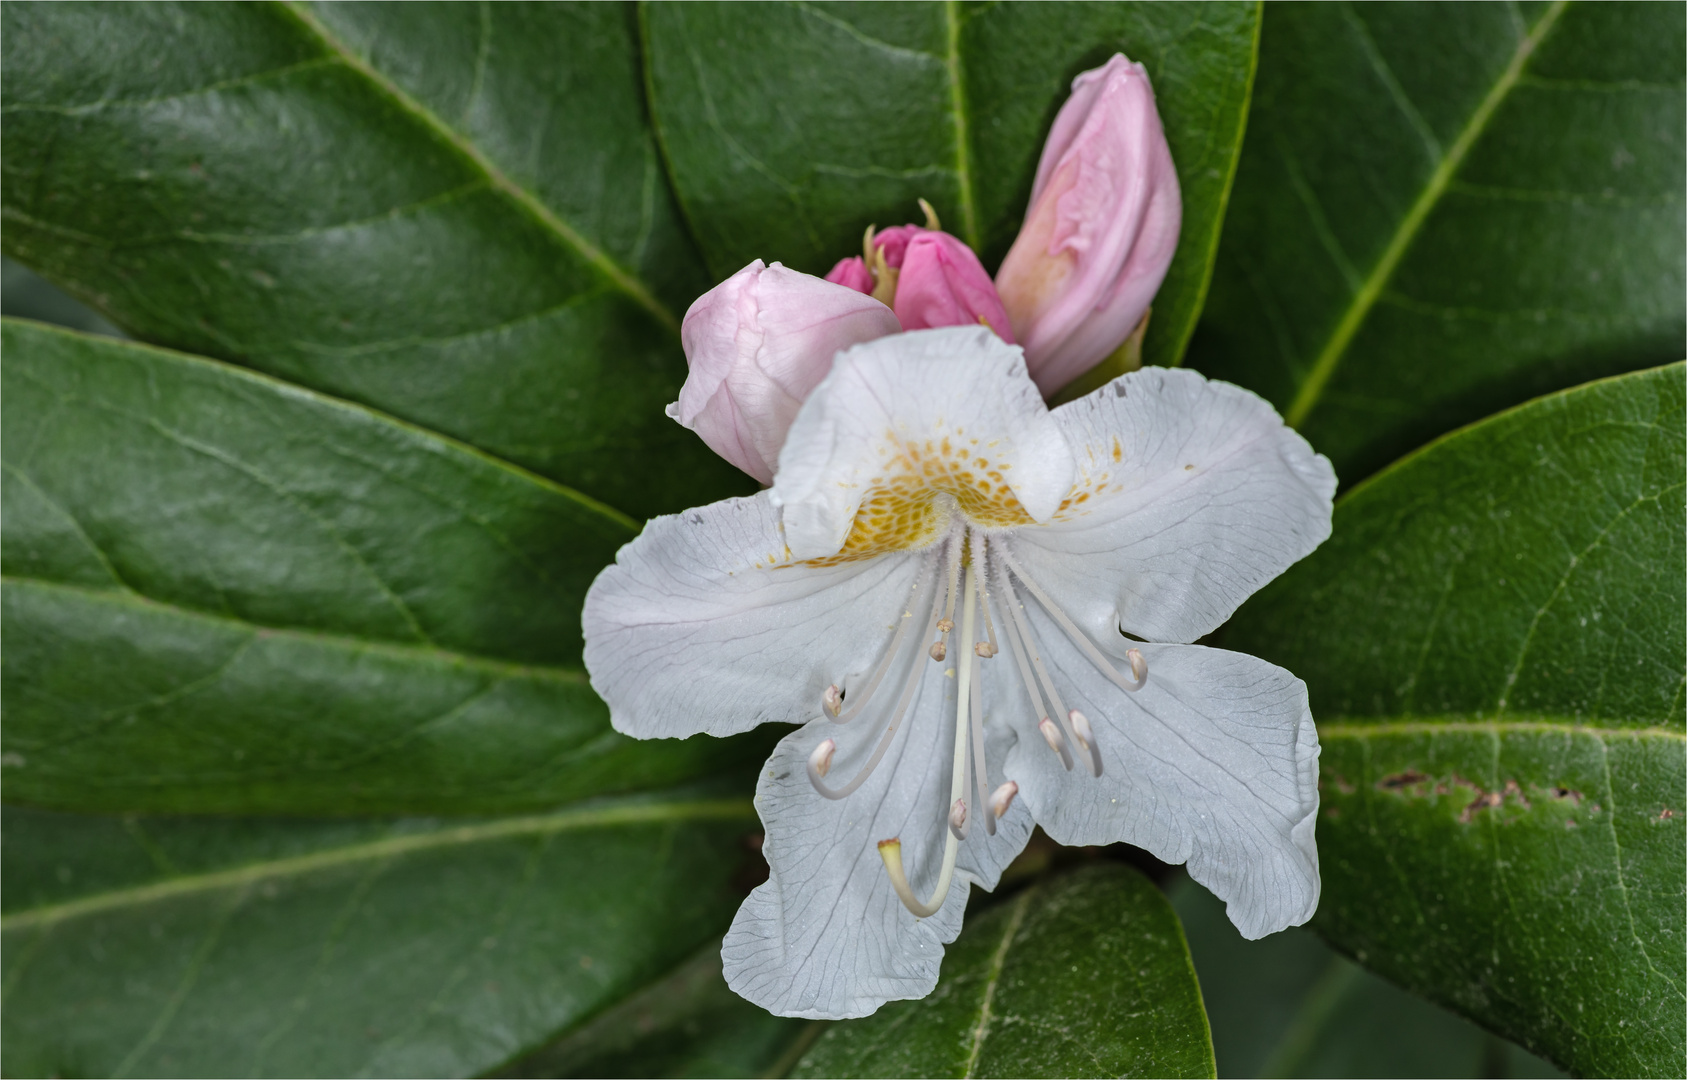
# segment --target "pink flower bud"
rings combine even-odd
[[[1050,395],[1107,357],[1140,323],[1173,258],[1181,222],[1181,195],[1146,69],[1117,53],[1106,65],[1076,77],[1071,96],[1059,112],[1041,156],[1024,224],[995,281],[1025,354],[1030,374],[1045,395]]]
[[[864,259],[859,256],[841,259],[825,277],[826,281],[841,285],[862,293],[871,294],[873,287],[873,281]]]
[[[901,240],[900,265],[894,300],[894,312],[905,330],[985,323],[1009,344],[1015,343],[1009,317],[993,283],[975,253],[965,243],[947,233],[907,226],[914,234]],[[891,264],[890,245],[886,245],[886,264]]]
[[[690,370],[676,403],[669,406],[666,414],[694,431],[719,455],[763,483],[770,483],[785,436],[805,398],[826,375],[838,350],[901,330],[895,315],[884,304],[851,288],[757,260],[695,301],[682,322],[681,339]]]

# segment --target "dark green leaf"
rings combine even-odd
[[[1185,214],[1178,255],[1155,304],[1144,353],[1149,363],[1177,363],[1202,303],[1245,119],[1259,17],[1254,4],[875,4],[790,3],[786,4],[652,4],[643,8],[653,109],[675,187],[716,277],[724,277],[756,257],[823,274],[839,259],[860,252],[863,228],[921,220],[915,200],[924,196],[936,206],[947,229],[972,244],[993,267],[1017,235],[1044,138],[1074,76],[1121,50],[1150,71],[1183,191]]]
[[[871,1017],[830,1025],[798,1064],[794,1076],[991,1077],[1214,1076],[1212,1046],[1193,969],[1178,921],[1161,891],[1137,871],[1118,864],[1097,864],[1027,889],[973,917],[946,955],[938,988],[925,1000],[889,1003]]]
[[[1233,619],[1224,642],[1282,664],[1308,681],[1323,747],[1320,847],[1325,893],[1315,924],[1341,948],[1398,983],[1440,1001],[1577,1072],[1614,1075],[1679,1075],[1684,1065],[1687,777],[1684,773],[1684,484],[1683,366],[1673,364],[1544,398],[1447,438],[1356,489],[1337,506],[1333,539],[1262,592]]]
[[[634,529],[624,517],[566,489],[380,415],[211,361],[9,321],[4,325],[4,534],[8,798],[71,808],[316,812],[359,810],[480,811],[521,808],[686,776],[735,751],[711,740],[635,745],[614,733],[580,666],[579,608],[590,580]]]
[[[730,991],[723,978],[719,940],[710,943],[668,977],[639,992],[557,1042],[497,1073],[501,1077],[759,1077],[771,1070],[781,1076],[780,1062],[817,1023],[773,1016]]]
[[[1267,8],[1253,113],[1207,311],[1188,355],[1191,366],[1253,388],[1277,404],[1351,483],[1433,436],[1538,394],[1601,376],[1679,359],[1686,350],[1683,191],[1687,181],[1683,6],[1677,3],[1549,4],[1278,4]]]
[[[1182,874],[1168,884],[1168,896],[1181,921],[1200,980],[1220,1077],[1555,1077],[1564,1075],[1519,1047],[1393,985],[1334,952],[1312,932],[1298,927],[1253,942],[1243,939],[1228,918],[1223,903]]]
[[[547,815],[450,826],[423,821],[344,823],[73,818],[10,808],[5,811],[3,1065],[6,1075],[262,1076],[470,1075],[493,1068],[663,974],[720,931],[742,895],[732,882],[749,855],[741,839],[756,823],[747,800],[665,797],[591,805]]]
[[[4,7],[4,249],[84,297],[138,337],[250,365],[439,430],[643,516],[744,490],[748,482],[662,414],[684,377],[675,316],[707,283],[677,220],[643,116],[638,59],[629,11],[618,5],[328,5],[320,9],[260,4],[17,4]]]

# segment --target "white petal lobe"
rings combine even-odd
[[[1190,642],[1215,629],[1251,594],[1328,538],[1335,479],[1331,465],[1281,420],[1269,404],[1246,390],[1183,370],[1148,368],[1129,374],[1052,413],[1076,456],[1080,487],[1092,496],[1045,527],[1018,530],[1010,547],[1026,572],[1065,610],[1117,656],[1118,628],[1148,640]]]
[[[918,652],[911,658],[928,668],[912,711],[885,761],[862,788],[838,802],[818,797],[806,777],[806,760],[824,738],[840,740],[833,775],[852,776],[865,756],[868,731],[839,736],[837,726],[821,720],[784,738],[762,773],[755,802],[767,830],[763,847],[772,875],[742,904],[723,945],[724,972],[732,990],[777,1015],[837,1019],[868,1015],[886,1001],[923,997],[935,987],[944,948],[959,932],[970,884],[991,888],[1028,839],[1033,825],[1023,801],[1014,801],[992,837],[984,828],[970,828],[958,861],[955,882],[939,912],[925,920],[912,916],[895,894],[876,846],[880,839],[900,838],[911,889],[920,897],[930,896],[938,874],[950,813],[949,790],[954,731],[954,680],[942,677],[942,667]],[[1000,784],[1010,733],[994,731],[992,781]]]
[[[1228,903],[1230,916],[1246,938],[1256,938],[1306,921],[1316,909],[1320,885],[1314,830],[1318,804],[1318,743],[1303,684],[1290,673],[1251,656],[1196,646],[1140,645],[1152,674],[1142,690],[1128,694],[1102,675],[1061,634],[1039,608],[1029,613],[1059,685],[1090,721],[1105,768],[1099,779],[1079,770],[1067,773],[1036,737],[1026,698],[1014,682],[999,677],[989,688],[1001,709],[1011,700],[1021,737],[1007,760],[1006,775],[1017,781],[1037,820],[1054,840],[1070,846],[1130,842],[1173,864],[1186,863],[1192,877]]]
[[[735,734],[766,722],[803,723],[821,715],[828,688],[836,682],[847,692],[866,679],[890,641],[922,569],[934,556],[896,554],[840,566],[812,567],[790,561],[779,533],[777,518],[765,492],[751,498],[734,499],[652,520],[593,584],[584,607],[585,660],[593,688],[610,704],[613,727],[637,738]]]

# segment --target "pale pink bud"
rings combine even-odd
[[[825,277],[826,281],[842,285],[864,294],[871,294],[873,287],[873,280],[864,260],[860,255],[840,260]]]
[[[975,253],[962,241],[948,233],[905,226],[916,231],[901,244],[900,267],[894,298],[894,310],[904,330],[985,323],[1008,343],[1015,343],[1009,318],[994,285]],[[891,266],[891,252],[886,244],[886,263]]]
[[[1059,112],[1041,156],[1024,225],[998,272],[996,285],[1025,353],[1030,374],[1045,395],[1053,393],[1113,353],[1143,318],[1174,256],[1181,219],[1181,198],[1176,174],[1145,68],[1117,54],[1104,66],[1076,77],[1071,96]]]
[[[717,454],[765,484],[770,483],[789,427],[806,397],[828,372],[837,351],[901,330],[894,313],[881,302],[848,287],[757,260],[694,302],[682,322],[681,339],[690,370],[677,401],[668,407],[667,415],[696,432]]]

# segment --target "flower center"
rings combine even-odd
[[[955,734],[942,863],[931,897],[922,902],[913,892],[904,869],[899,837],[880,841],[878,847],[896,894],[915,917],[928,917],[940,909],[950,888],[960,845],[980,818],[991,836],[1019,790],[1012,780],[990,790],[985,750],[980,664],[1000,654],[996,623],[1039,720],[1038,731],[1069,772],[1080,755],[1093,777],[1102,775],[1102,757],[1092,726],[1080,710],[1066,708],[1045,662],[1020,593],[1022,587],[1091,663],[1120,688],[1134,693],[1146,683],[1148,665],[1137,649],[1127,651],[1130,678],[1121,674],[1090,639],[1021,568],[1001,540],[946,518],[949,526],[938,551],[917,581],[882,658],[858,691],[848,695],[835,683],[821,697],[825,716],[842,725],[871,714],[882,730],[868,759],[851,780],[837,789],[824,783],[837,751],[836,739],[824,739],[809,756],[806,773],[818,794],[830,799],[844,799],[862,786],[887,755],[926,671],[925,660],[947,662],[953,636],[957,637]],[[899,669],[900,691],[891,710],[876,695],[893,669]],[[924,633],[915,637],[909,631],[918,609],[926,609]]]

